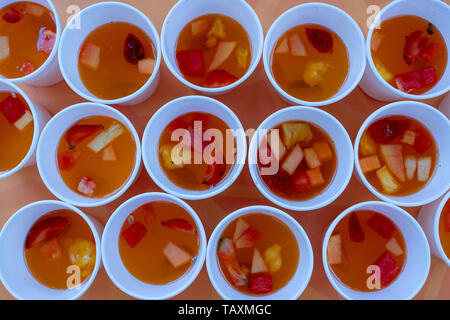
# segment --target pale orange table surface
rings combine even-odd
[[[352,177],[350,184],[341,196],[328,207],[315,211],[299,213],[288,211],[305,229],[311,240],[315,257],[313,274],[310,282],[300,299],[336,299],[340,298],[327,280],[322,264],[321,253],[322,237],[327,227],[336,216],[347,207],[362,201],[378,200]],[[261,61],[255,72],[243,85],[226,95],[216,98],[231,108],[240,119],[245,129],[258,127],[261,122],[272,113],[289,105],[280,99],[268,81]],[[254,185],[246,166],[235,183],[223,193],[211,199],[199,201],[188,201],[201,218],[208,237],[220,220],[233,211],[245,206],[261,204],[273,205],[263,197]],[[47,189],[41,180],[36,166],[23,170],[6,179],[0,180],[0,228],[11,215],[25,205],[35,201],[55,198]],[[161,79],[158,89],[150,99],[140,105],[118,108],[132,121],[141,137],[146,124],[155,111],[169,101],[178,97],[196,93],[176,80],[162,62]],[[339,119],[348,131],[350,137],[354,139],[360,126],[368,115],[385,104],[369,98],[357,87],[349,96],[337,103],[321,108]],[[32,100],[49,110],[52,115],[73,104],[83,102],[63,81],[55,86],[44,88],[21,86]],[[418,299],[450,299],[450,268],[433,256],[430,274],[424,287],[416,297]],[[144,192],[161,191],[144,170],[137,181],[121,198],[106,206],[83,210],[106,224],[109,217],[118,206],[131,197]],[[291,0],[248,0],[259,16],[265,33],[278,16],[291,7],[309,1]],[[93,284],[81,299],[129,299],[130,297],[119,290],[112,282],[102,267]],[[123,1],[133,5],[149,16],[160,33],[166,14],[177,0],[129,0]],[[367,32],[367,7],[372,4],[383,6],[389,1],[367,0],[331,0],[326,2],[337,6],[349,13],[358,23],[365,35]],[[176,297],[176,299],[216,299],[220,298],[212,286],[205,265],[198,277],[188,289]],[[90,0],[54,0],[64,25],[68,17],[67,8],[71,5],[77,5],[82,8],[100,1]],[[9,299],[13,298],[0,283],[0,299]],[[425,102],[437,107],[442,96]],[[419,208],[409,208],[406,210],[416,217]]]

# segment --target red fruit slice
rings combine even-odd
[[[42,28],[40,31],[38,40],[37,44],[38,50],[44,52],[49,55],[52,51],[54,47],[56,40],[56,33],[47,28]]]
[[[73,149],[79,143],[90,136],[98,132],[104,128],[103,125],[92,125],[84,124],[82,125],[76,125],[72,127],[67,131],[66,136],[66,140],[69,144],[70,149]]]
[[[315,49],[322,53],[332,53],[333,49],[333,39],[330,33],[326,31],[321,29],[311,28],[306,28],[306,34],[309,41],[313,46]]]
[[[378,213],[374,213],[374,214],[367,222],[368,225],[375,231],[383,237],[387,239],[390,239],[394,233],[396,228],[394,224],[392,223],[390,219],[389,219],[383,215]]]
[[[32,227],[27,236],[25,244],[25,248],[27,249],[31,248],[34,244],[44,241],[46,241],[60,234],[68,228],[70,224],[69,220],[63,217],[52,217],[47,219],[46,219],[39,222]]]
[[[3,16],[3,18],[6,22],[11,23],[16,23],[20,21],[23,17],[22,14],[12,7],[9,7],[6,12]]]
[[[294,190],[295,186],[294,186],[292,178],[288,173],[283,170],[279,170],[276,174],[272,175],[263,175],[261,176],[263,180],[266,184],[271,190],[280,192],[285,194],[288,195],[292,194],[292,190]]]
[[[430,66],[420,70],[419,71],[421,75],[422,81],[422,86],[432,85],[433,84],[437,82],[437,79],[436,70],[434,66]]]
[[[246,230],[243,233],[236,241],[235,244],[237,249],[250,248],[254,246],[258,239],[259,239],[260,235],[259,231],[254,228],[251,227]]]
[[[156,219],[156,215],[151,204],[148,204],[143,206],[143,213],[145,222],[149,225],[155,221]]]
[[[206,86],[212,88],[214,88],[223,87],[231,84],[238,80],[238,78],[234,76],[223,70],[215,70],[210,72],[207,76],[206,81]]]
[[[219,163],[214,163],[209,165],[206,171],[204,179],[204,183],[208,185],[213,186],[217,185],[221,180],[225,173],[226,169],[226,165],[224,163],[218,164]]]
[[[350,215],[349,222],[349,232],[351,241],[356,242],[360,242],[364,241],[365,237],[364,233],[361,226],[360,222],[355,212],[354,212]]]
[[[439,56],[443,49],[441,45],[437,43],[429,43],[420,53],[419,58],[425,62],[428,63],[432,62],[437,56]]]
[[[225,266],[230,276],[232,281],[235,286],[246,286],[248,283],[247,277],[242,271],[236,257],[234,248],[232,240],[229,238],[222,238],[219,243],[218,254],[222,262]]]
[[[67,151],[69,152],[64,152],[59,154],[58,156],[58,160],[59,168],[62,170],[71,170],[74,166],[79,158],[81,154],[81,151]]]
[[[385,144],[390,142],[396,138],[403,135],[404,131],[409,128],[409,122],[405,120],[395,120],[381,119],[371,124],[368,129],[371,137],[374,141],[381,144]]]
[[[249,291],[256,294],[260,294],[267,293],[271,291],[273,287],[273,282],[272,277],[270,274],[266,273],[258,273],[254,274],[250,274],[248,277],[249,285]]]
[[[133,64],[137,64],[139,61],[145,57],[145,51],[143,46],[141,42],[134,34],[130,33],[129,33],[126,38],[124,44],[124,53],[125,59],[129,62]]]
[[[411,65],[417,57],[427,44],[429,39],[426,32],[422,30],[418,30],[413,32],[408,36],[406,38],[406,42],[404,48],[403,55],[405,62],[409,65]]]
[[[431,139],[426,135],[424,134],[422,130],[415,130],[415,135],[414,148],[418,153],[422,154],[425,152],[431,147],[432,143]]]
[[[192,234],[196,234],[196,230],[192,224],[188,221],[184,219],[178,218],[169,220],[165,221],[162,221],[161,224],[162,226],[170,228],[174,230],[175,230]]]
[[[8,97],[3,100],[0,104],[0,110],[6,118],[11,124],[13,124],[23,116],[27,110],[26,106],[24,104],[21,100],[20,98],[9,95]]]
[[[294,183],[294,185],[297,190],[298,191],[302,193],[310,191],[312,187],[309,181],[305,170],[301,170],[296,172],[293,177]]]
[[[87,196],[92,196],[96,188],[96,183],[90,178],[85,176],[80,179],[77,189],[79,192]]]
[[[381,279],[381,284],[382,286],[386,286],[390,284],[397,276],[400,272],[401,270],[400,268],[395,261],[392,256],[388,251],[385,251],[377,260],[374,264],[378,266],[379,266],[381,274],[380,275]]]
[[[203,54],[201,50],[186,50],[184,51],[178,51],[176,55],[177,60],[180,70],[184,76],[193,77],[203,77],[205,74],[205,67],[203,58]]]
[[[144,225],[139,222],[136,222],[122,232],[122,235],[127,242],[130,247],[134,248],[140,241],[143,238],[147,231],[147,229]]]
[[[398,75],[395,76],[395,82],[398,89],[404,92],[410,92],[414,90],[417,90],[423,87],[421,75],[419,71],[411,71],[413,72],[409,72]]]
[[[20,70],[24,75],[28,75],[32,73],[36,70],[35,66],[29,61],[24,59],[21,66]]]

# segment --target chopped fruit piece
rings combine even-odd
[[[395,81],[398,89],[405,92],[411,92],[411,91],[423,88],[425,86],[434,84],[437,80],[436,70],[434,66],[431,66],[417,71],[413,71],[401,74],[395,76]]]
[[[395,238],[391,238],[386,244],[386,249],[396,256],[399,256],[404,254],[404,252],[397,240]]]
[[[271,153],[277,160],[281,160],[283,158],[287,151],[285,146],[280,138],[279,131],[271,131],[267,137],[267,143],[269,144]]]
[[[236,42],[234,41],[220,41],[216,49],[216,51],[212,61],[208,69],[208,71],[216,70],[219,66],[223,64],[230,56],[236,46]]]
[[[256,274],[250,274],[248,278],[249,284],[249,291],[252,293],[257,294],[261,294],[269,292],[272,290],[273,286],[272,276],[270,274],[264,273],[260,273]]]
[[[237,221],[235,231],[233,237],[233,242],[237,242],[235,241],[240,238],[242,235],[250,226],[246,221],[241,218],[240,217]]]
[[[333,159],[333,153],[327,141],[322,141],[320,142],[314,143],[313,147],[317,156],[321,163],[323,163],[329,161]]]
[[[321,163],[316,153],[314,148],[307,148],[303,150],[305,158],[307,164],[310,169],[316,168],[321,166]]]
[[[147,58],[145,59],[139,60],[138,65],[138,69],[139,73],[143,74],[147,74],[151,75],[153,72],[155,65],[155,60],[151,58]]]
[[[20,21],[23,17],[21,13],[12,7],[9,7],[6,11],[6,12],[3,16],[3,18],[6,22],[11,23],[16,23]]]
[[[252,262],[251,271],[252,274],[269,272],[268,271],[268,268],[265,263],[258,249],[255,248],[253,254]]]
[[[214,88],[223,87],[231,84],[238,80],[238,78],[234,76],[223,70],[214,70],[209,73],[206,79],[206,86],[210,88]]]
[[[386,82],[390,82],[394,77],[394,75],[386,68],[384,64],[383,65],[379,59],[374,59],[374,64],[378,72]]]
[[[66,136],[66,141],[68,142],[70,149],[71,149],[75,148],[78,143],[79,143],[103,129],[103,125],[89,125],[85,124],[87,125],[76,125],[72,127],[67,131]]]
[[[289,42],[292,56],[306,56],[306,51],[304,46],[298,34],[294,34],[289,37]]]
[[[295,145],[295,146],[292,150],[286,157],[281,167],[284,171],[285,170],[288,174],[293,175],[295,171],[302,161],[304,157],[304,155],[302,149],[297,145]]]
[[[62,256],[62,248],[57,238],[52,238],[52,239],[44,243],[40,248],[41,253],[49,260],[54,260]]]
[[[276,190],[283,193],[288,195],[291,194],[293,189],[295,188],[293,184],[292,178],[293,177],[286,172],[287,171],[281,170],[277,170],[279,171],[275,174],[271,175],[262,175],[263,180],[270,189]]]
[[[49,55],[52,51],[54,47],[56,40],[56,33],[47,28],[43,28],[40,32],[37,44],[38,50],[44,52]]]
[[[384,166],[378,170],[377,169],[376,174],[382,186],[384,191],[389,194],[396,193],[399,189],[400,191],[401,186],[395,179],[392,175],[389,170],[386,166]]]
[[[125,59],[129,62],[133,64],[137,64],[139,60],[140,60],[144,59],[145,55],[145,50],[141,42],[134,34],[130,33],[129,33],[126,38],[124,44],[124,53]]]
[[[85,277],[89,275],[92,271],[95,265],[96,260],[96,256],[95,245],[92,241],[90,241],[83,239],[75,239],[74,243],[69,247],[68,251],[70,260],[71,260],[72,264],[79,266],[82,271],[82,276]]]
[[[31,248],[34,244],[49,240],[55,237],[60,234],[68,228],[70,224],[69,220],[63,217],[53,217],[41,221],[34,225],[28,234],[26,240],[25,245],[26,249]]]
[[[28,2],[25,4],[25,8],[24,11],[26,14],[30,14],[36,17],[42,17],[45,12],[45,9],[41,6]]]
[[[290,52],[289,47],[288,40],[285,36],[278,46],[275,52],[278,54],[285,54]]]
[[[322,53],[332,53],[333,49],[333,39],[329,32],[326,31],[321,29],[313,28],[306,28],[305,30],[308,39],[315,49]]]
[[[16,123],[22,116],[26,113],[27,109],[23,102],[16,96],[14,98],[12,94],[11,94],[6,98],[0,102],[0,110],[9,122],[12,124]]]
[[[213,186],[217,185],[221,180],[225,173],[226,169],[226,165],[223,163],[215,163],[208,165],[203,182],[204,183],[208,185]]]
[[[9,41],[9,37],[7,36],[0,36],[0,62],[8,57],[9,57],[10,53]]]
[[[35,66],[29,61],[24,59],[20,68],[20,70],[24,75],[28,75],[32,73],[36,70]]]
[[[96,184],[95,181],[94,181],[88,177],[85,176],[80,179],[77,190],[81,193],[88,196],[92,196],[96,188]]]
[[[321,171],[319,167],[316,168],[307,170],[306,173],[307,176],[310,183],[313,187],[321,185],[325,183],[325,181],[322,175]]]
[[[134,223],[122,232],[122,235],[127,242],[130,247],[135,247],[140,241],[143,238],[147,231],[147,229],[144,225],[139,222],[134,222]]]
[[[380,256],[374,264],[379,266],[380,268],[381,284],[382,286],[386,286],[392,282],[400,272],[401,270],[399,266],[396,263],[391,254],[387,251]]]
[[[203,32],[207,30],[209,26],[208,21],[204,20],[206,19],[203,19],[196,21],[191,24],[191,28],[192,34],[194,37]]]
[[[266,249],[264,253],[264,257],[267,263],[269,268],[272,273],[276,272],[280,270],[282,264],[281,251],[281,246],[277,244],[275,244]]]
[[[425,182],[429,180],[431,169],[432,164],[431,157],[426,156],[428,157],[420,157],[417,162],[417,180],[421,182]]]
[[[430,146],[431,148],[432,143],[431,139],[420,130],[416,130],[415,133],[414,149],[419,153],[421,154],[427,151]]]
[[[191,262],[193,257],[187,252],[183,249],[171,242],[169,242],[163,250],[163,253],[175,269],[181,266],[182,266]]]
[[[377,51],[384,37],[385,36],[378,33],[373,33],[372,37],[371,46],[371,50],[373,51]]]
[[[440,55],[443,50],[442,46],[440,44],[436,43],[430,43],[422,50],[419,56],[420,59],[427,63],[429,63],[433,61],[436,57]]]
[[[402,139],[399,141],[405,144],[412,145],[414,145],[415,141],[416,134],[415,132],[410,130],[406,130],[403,135]]]
[[[383,237],[387,239],[390,239],[393,235],[396,229],[395,225],[392,223],[390,219],[381,214],[377,213],[376,213],[367,221],[367,225]]]
[[[342,262],[342,246],[341,235],[337,234],[330,237],[327,248],[327,255],[329,264],[341,264]]]
[[[238,47],[237,46],[236,53],[238,64],[238,66],[243,69],[247,67],[248,63],[248,56],[249,52],[248,48]]]
[[[246,264],[241,264],[240,267],[243,273],[247,276],[250,274],[250,269],[248,265]]]
[[[235,244],[237,249],[249,248],[253,247],[257,240],[259,239],[260,235],[259,231],[251,227],[246,230],[243,233],[236,241]]]
[[[73,151],[69,151],[60,153],[58,156],[58,164],[60,169],[63,170],[71,170],[75,165],[81,154],[81,151],[75,150]]]
[[[219,247],[218,252],[219,256],[226,268],[230,276],[232,281],[235,286],[246,286],[248,283],[247,277],[241,270],[235,254],[235,251],[232,240],[228,238],[222,238],[219,242]]]
[[[213,25],[207,34],[207,40],[205,44],[206,47],[210,48],[214,47],[217,43],[219,39],[223,39],[222,40],[226,38],[225,27],[221,19],[220,20],[219,18],[214,21]]]
[[[113,146],[111,145],[110,145],[104,149],[102,155],[102,160],[105,161],[117,161],[117,158],[115,150]]]
[[[405,166],[406,176],[407,180],[411,180],[414,178],[417,166],[417,157],[413,155],[407,155],[405,158]]]
[[[177,58],[178,65],[183,75],[190,77],[203,77],[205,74],[205,69],[202,51],[198,50],[187,50],[183,51],[178,51],[176,56]]]
[[[107,130],[102,132],[99,134],[88,144],[88,148],[89,148],[96,153],[100,151],[105,147],[111,143],[125,131],[124,127],[121,124],[114,122]]]
[[[422,82],[423,86],[431,85],[437,82],[437,79],[436,70],[434,66],[430,66],[423,69],[419,70],[421,74]]]
[[[365,237],[364,233],[361,226],[360,222],[355,212],[354,212],[350,215],[349,222],[349,233],[351,241],[356,242],[360,242],[364,241]]]
[[[375,142],[370,136],[367,132],[364,132],[360,138],[359,151],[363,156],[367,156],[374,155],[377,153],[377,146]]]
[[[409,36],[406,37],[406,42],[404,47],[403,56],[404,60],[408,65],[412,65],[412,64],[416,58],[427,44],[429,39],[425,31],[421,30],[413,31]]]
[[[310,184],[305,170],[298,170],[293,177],[294,183],[296,190],[302,193],[310,191],[312,187],[311,184]]]
[[[159,151],[162,157],[164,167],[169,170],[181,168],[185,166],[185,165],[181,158],[174,159],[172,156],[172,146],[168,145],[162,145]]]
[[[402,149],[402,145],[398,144],[392,144],[390,145],[380,145],[380,150],[382,158],[386,164],[389,169],[394,175],[397,178],[402,182],[405,182],[406,178],[405,177],[405,172],[403,156]]]
[[[312,139],[314,135],[309,125],[305,123],[291,123],[282,123],[281,127],[283,135],[283,139],[284,143],[288,149],[291,149],[296,143],[305,144],[309,143]]]
[[[366,173],[379,169],[381,166],[379,159],[380,158],[376,155],[372,155],[374,156],[370,156],[360,159],[359,162],[360,166],[363,173]]]
[[[26,110],[23,116],[14,123],[14,125],[17,129],[21,131],[28,126],[28,124],[32,123],[33,121],[33,117],[30,111],[28,110]]]
[[[178,231],[194,234],[196,233],[196,230],[192,224],[188,221],[184,219],[178,218],[174,219],[173,219],[161,222],[161,225],[168,228]]]
[[[380,144],[385,144],[390,142],[396,138],[402,136],[405,130],[407,130],[409,126],[409,121],[403,120],[394,120],[382,119],[377,121],[376,121],[369,126],[368,130],[371,137],[374,141]]]
[[[147,204],[142,207],[143,211],[144,221],[149,225],[153,223],[156,219],[156,215],[153,209],[153,208],[152,204]]]
[[[317,86],[320,83],[324,81],[324,78],[321,76],[329,69],[330,65],[324,62],[311,62],[311,61],[306,64],[303,74],[303,78],[306,83],[311,87]]]
[[[100,61],[100,47],[94,44],[87,42],[83,45],[80,55],[80,63],[81,63],[91,68],[96,69],[99,67]]]

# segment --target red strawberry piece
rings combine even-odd
[[[378,213],[374,213],[374,214],[367,222],[368,225],[375,231],[383,237],[387,239],[390,239],[394,233],[396,229],[395,225],[391,222],[392,221],[383,215]]]
[[[446,228],[445,228],[447,232],[450,232],[450,209],[448,209],[446,214],[447,218],[446,224]]]
[[[426,32],[422,30],[418,30],[413,32],[408,36],[406,38],[406,42],[404,48],[403,55],[405,62],[409,65],[411,65],[427,44],[429,39]]]
[[[400,268],[395,261],[392,256],[388,251],[385,251],[376,261],[374,264],[378,266],[380,269],[381,284],[382,286],[386,286],[390,284],[397,276],[400,272],[401,270]]]
[[[260,237],[260,232],[254,228],[253,227],[249,227],[249,228],[245,230],[239,238],[235,241],[236,248],[240,249],[245,248],[249,248],[253,247]]]
[[[70,149],[71,149],[75,148],[76,144],[80,143],[81,142],[85,139],[98,132],[104,128],[103,125],[102,125],[81,124],[83,125],[76,125],[72,127],[67,131],[66,136],[66,140],[69,144]]]
[[[14,97],[10,94],[8,97],[3,100],[0,104],[0,110],[11,124],[13,124],[22,117],[25,113],[27,109],[26,107],[19,97]]]
[[[360,242],[364,241],[365,237],[364,233],[361,226],[360,222],[355,212],[354,212],[350,215],[349,222],[349,232],[351,241],[356,242]]]
[[[54,47],[56,40],[56,33],[45,27],[40,30],[38,41],[37,44],[38,50],[47,53],[45,54],[50,54],[52,51]]]
[[[59,168],[62,170],[71,170],[74,166],[82,153],[79,151],[66,151],[68,152],[63,152],[58,155],[58,160]]]
[[[421,73],[422,81],[422,86],[431,85],[437,82],[437,79],[436,70],[434,66],[430,66],[420,70],[418,71]]]
[[[206,171],[205,176],[203,180],[205,184],[212,186],[214,186],[218,184],[221,180],[224,175],[226,170],[226,166],[224,163],[220,163],[220,164],[215,162],[215,163],[208,165],[208,167]]]
[[[206,81],[206,86],[210,88],[214,88],[223,87],[231,84],[238,80],[238,78],[234,76],[223,70],[215,70],[210,72],[207,76]]]
[[[422,154],[428,150],[431,147],[432,143],[431,139],[426,135],[424,134],[422,130],[419,129],[415,131],[414,149],[419,153]]]
[[[147,204],[142,207],[143,211],[144,219],[147,224],[149,224],[153,223],[156,219],[156,215],[153,209],[153,208],[152,204]]]
[[[32,227],[27,236],[25,244],[26,249],[31,248],[34,244],[46,241],[60,234],[68,228],[70,224],[69,220],[63,217],[52,217],[41,221],[37,223]]]
[[[322,53],[332,53],[333,49],[333,39],[330,33],[324,30],[315,28],[306,28],[306,34],[309,41],[313,46],[315,49]]]
[[[187,50],[183,51],[178,51],[176,55],[178,65],[183,75],[189,77],[203,77],[205,74],[205,67],[204,63],[203,54],[201,50]]]
[[[436,57],[440,55],[443,50],[442,46],[440,44],[436,43],[429,43],[420,53],[419,58],[425,62],[428,63],[432,62]]]
[[[4,13],[3,18],[6,22],[11,23],[16,23],[20,21],[23,17],[22,14],[12,7],[11,7],[7,9],[5,15]]]
[[[218,254],[228,273],[232,281],[235,286],[246,286],[248,283],[247,276],[243,273],[239,264],[237,260],[234,247],[233,242],[230,238],[222,238],[219,243],[218,250]]]
[[[417,90],[423,87],[421,73],[418,71],[413,71],[401,74],[395,76],[395,82],[398,89],[404,92],[410,92],[414,90]]]
[[[24,59],[21,66],[20,70],[24,75],[28,75],[32,73],[36,70],[35,66],[29,61],[25,59]]]
[[[294,183],[294,185],[297,190],[298,191],[302,193],[310,191],[312,187],[309,181],[305,170],[300,170],[295,173],[293,177]]]
[[[391,142],[396,138],[402,136],[405,130],[407,130],[409,126],[409,122],[405,120],[397,120],[381,119],[371,124],[368,129],[371,136],[374,141],[381,144],[385,144]]]
[[[291,176],[285,171],[280,169],[276,174],[270,175],[263,175],[261,176],[266,185],[271,189],[271,190],[280,192],[285,194],[288,195],[292,194],[293,190],[295,190],[295,187]]]
[[[136,222],[122,232],[122,235],[125,239],[130,247],[134,248],[140,241],[143,238],[147,231],[147,229],[144,225],[139,222]]]
[[[165,221],[162,221],[161,224],[163,226],[175,230],[188,233],[195,234],[196,230],[192,224],[188,221],[184,219],[178,218],[169,220]]]
[[[129,62],[133,64],[136,64],[145,57],[145,51],[143,46],[141,42],[134,34],[130,33],[129,33],[126,38],[124,44],[124,53],[125,59]]]
[[[273,284],[272,277],[270,274],[266,273],[257,273],[255,274],[251,274],[248,276],[249,286],[249,291],[255,294],[262,294],[270,292],[273,288]]]

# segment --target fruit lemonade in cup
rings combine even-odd
[[[386,216],[372,210],[359,210],[347,214],[336,226],[328,242],[327,251],[328,263],[334,275],[344,284],[354,290],[366,292],[385,288],[395,280],[400,273],[405,263],[406,255],[406,246],[404,238],[395,224]]]
[[[56,39],[56,29],[55,18],[53,14],[48,8],[36,3],[25,1],[19,1],[5,6],[0,9],[0,74],[8,78],[20,78],[32,73],[36,70],[46,61],[53,49]]]
[[[401,196],[412,194],[423,188],[432,176],[438,156],[436,144],[430,132],[417,120],[403,116],[388,116],[371,124],[361,136],[359,147],[359,163],[362,171],[369,182],[373,186],[380,192],[388,195]]]
[[[447,200],[447,201],[441,213],[439,223],[439,236],[443,250],[447,257],[450,259],[450,200]]]
[[[187,24],[182,30],[178,39],[176,51],[176,57],[179,69],[185,78],[190,82],[201,87],[216,88],[226,86],[236,81],[240,78],[245,75],[250,65],[251,57],[251,44],[248,35],[243,27],[235,20],[227,16],[219,14],[207,14],[196,18]]]
[[[273,49],[271,66],[273,75],[275,80],[282,89],[290,95],[301,100],[312,101],[323,101],[328,99],[337,93],[346,79],[349,67],[349,62],[347,50],[345,44],[339,36],[331,30],[319,25],[299,25],[285,32],[279,39]]]
[[[176,280],[186,273],[196,261],[199,252],[200,240],[195,222],[189,213],[178,205],[170,202],[156,201],[144,205],[138,208],[129,215],[123,224],[119,241],[119,249],[121,258],[126,268],[133,276],[142,281],[150,284],[159,285],[167,284]]]
[[[447,48],[443,37],[440,31],[430,22],[420,17],[411,15],[403,15],[387,19],[382,22],[379,28],[375,29],[371,41],[371,52],[374,64],[382,78],[392,86],[404,92],[417,95],[425,93],[435,85],[442,77],[446,68],[447,62]]]
[[[229,224],[222,233],[219,241],[217,254],[220,267],[223,275],[231,286],[244,294],[257,295],[264,295],[273,293],[282,288],[289,282],[295,273],[299,262],[299,248],[295,237],[289,227],[276,218],[266,214],[258,213],[253,213],[240,217]]]
[[[135,92],[144,85],[153,73],[155,66],[155,47],[151,40],[143,30],[136,26],[125,22],[110,22],[99,27],[90,33],[84,41],[80,51],[78,69],[83,83],[90,92],[99,98],[109,100],[121,98],[130,95]]]

